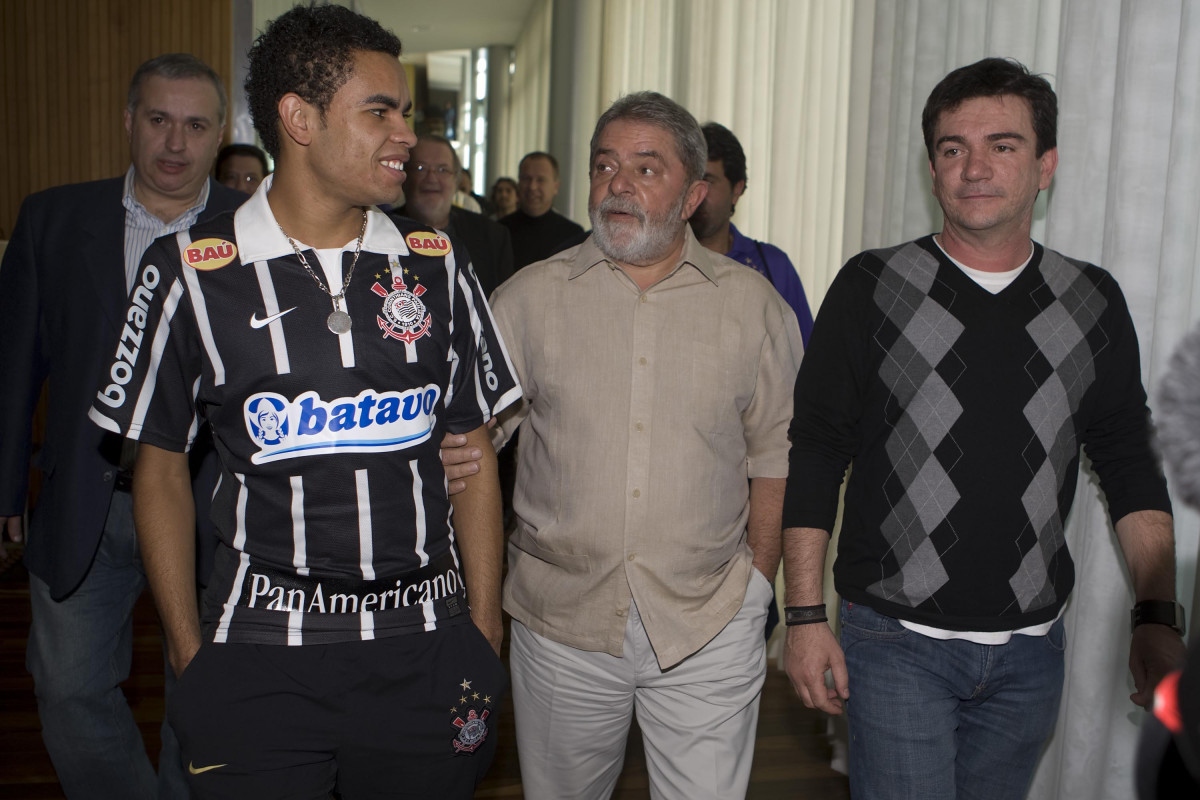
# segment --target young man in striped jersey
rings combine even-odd
[[[494,715],[506,677],[499,661],[501,532],[495,464],[484,422],[520,395],[502,345],[480,290],[454,242],[414,223],[394,222],[373,206],[397,196],[415,137],[405,121],[411,103],[396,38],[373,21],[338,6],[293,9],[274,21],[253,45],[246,89],[257,130],[278,168],[239,212],[154,243],[143,259],[131,294],[125,330],[91,413],[96,423],[142,442],[134,484],[134,506],[146,567],[167,635],[171,662],[181,678],[168,713],[179,730],[196,797],[392,796],[398,788],[421,797],[469,797],[494,752]],[[191,501],[186,492],[186,451],[199,424],[211,426],[223,467],[212,511],[221,543],[198,619],[190,561]],[[445,432],[463,434],[485,457],[451,508],[437,444]]]

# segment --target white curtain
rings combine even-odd
[[[1141,343],[1143,376],[1152,395],[1172,349],[1200,313],[1200,284],[1196,277],[1200,238],[1200,4],[1178,0],[1040,0],[1015,1],[881,0],[874,4],[870,75],[869,110],[851,110],[869,120],[864,188],[850,186],[848,196],[863,198],[861,230],[846,230],[846,245],[878,246],[904,241],[940,228],[940,213],[931,197],[919,121],[921,108],[931,87],[949,70],[989,55],[1012,56],[1049,78],[1060,96],[1059,169],[1051,189],[1039,202],[1033,235],[1050,247],[1104,266],[1118,279],[1126,295]],[[1132,797],[1132,759],[1143,714],[1127,700],[1133,686],[1126,664],[1132,591],[1092,475],[1084,471],[1066,536],[1077,566],[1077,586],[1067,610],[1067,675],[1058,726],[1038,769],[1030,798],[1077,800]],[[1175,508],[1180,599],[1197,614],[1195,581],[1200,524],[1191,510]]]
[[[577,0],[574,42],[554,42],[575,51],[575,108],[553,112],[570,114],[571,144],[564,166],[577,178],[566,206],[573,218],[586,224],[588,143],[597,117],[619,96],[638,90],[656,90],[684,104],[702,123],[713,119],[730,128],[741,141],[748,160],[749,185],[733,220],[747,235],[775,244],[791,256],[815,310],[842,256],[847,127],[854,3],[813,0]]]
[[[527,152],[546,149],[548,143],[550,64],[551,56],[552,0],[536,0],[523,26],[523,31],[514,48],[514,64],[505,126],[496,132],[503,138],[497,152],[501,153],[501,163],[494,166],[498,174],[516,177],[519,160]]]

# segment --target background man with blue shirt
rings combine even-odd
[[[806,347],[812,329],[813,319],[802,284],[788,256],[774,245],[754,240],[741,233],[731,222],[738,201],[746,189],[747,181],[746,157],[739,141],[730,130],[715,122],[708,122],[702,128],[708,148],[708,159],[704,177],[709,189],[705,199],[689,220],[696,238],[707,248],[754,269],[768,278],[794,311]]]

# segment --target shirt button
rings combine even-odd
[[[638,421],[635,425],[635,430],[639,431],[639,432],[643,431],[644,427],[642,423]]]
[[[632,554],[628,555],[627,560],[631,562],[635,560],[635,554]]]
[[[632,493],[632,495],[636,500],[636,498],[640,498],[640,494],[641,494],[639,489],[635,489]]]
[[[616,611],[616,615],[619,617],[624,617],[626,614],[626,609],[622,608],[618,608]]]
[[[643,365],[643,366],[647,364],[647,359],[644,357],[640,357],[638,361],[639,365]]]
[[[113,479],[114,475],[113,471],[105,471],[102,476],[104,481],[110,481]]]
[[[641,295],[643,296],[640,296],[640,303],[644,303],[643,304],[647,302],[647,298],[645,295]]]

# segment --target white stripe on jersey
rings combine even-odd
[[[246,510],[248,499],[248,490],[245,484],[245,475],[241,473],[234,473],[240,484],[235,516],[235,535],[232,547],[240,552],[244,551],[247,533],[245,524]]]
[[[372,525],[370,506],[369,488],[366,469],[355,470],[355,477],[358,507],[359,523],[360,557],[360,566],[364,580],[375,580],[375,572],[373,566],[373,548]]]
[[[317,256],[319,264],[325,276],[327,286],[335,290],[334,294],[342,293],[343,297],[335,303],[339,310],[349,313],[347,300],[344,295],[344,284],[343,253],[349,252],[349,244],[342,248],[313,249]],[[353,341],[353,330],[338,335],[340,354],[344,368],[353,368],[355,364]]]
[[[374,633],[373,612],[367,611],[360,612],[361,628],[361,640],[373,640],[375,637]]]
[[[422,608],[425,620],[424,629],[426,632],[436,630],[437,626],[434,609],[434,605],[432,601],[426,601],[422,603]]]
[[[406,363],[417,363],[417,347],[415,341],[403,341],[405,351]],[[403,265],[401,264],[397,255],[393,254],[388,256],[389,266],[393,276],[403,274]]]
[[[454,313],[456,292],[459,287],[455,280],[455,263],[453,249],[445,259],[446,278],[446,290],[448,306],[452,311],[447,325],[452,342],[455,335],[456,321]],[[444,407],[449,408],[454,399],[457,372],[461,366],[458,348],[451,347],[449,359],[450,372],[443,401]],[[463,280],[464,276],[460,275],[459,280]],[[469,293],[466,298],[470,299]]]
[[[190,424],[187,440],[187,446],[189,451],[194,441],[199,429],[199,414],[194,411],[191,426]],[[194,410],[196,407],[196,400],[201,382],[201,378],[198,374],[193,384],[192,398]]]
[[[201,290],[195,268],[188,266],[182,252],[191,244],[190,231],[181,231],[176,237],[180,250],[183,276],[189,290],[197,327],[214,372],[214,386],[222,386],[225,382],[225,372],[222,360],[217,350],[210,320],[208,316],[205,300]]]
[[[302,635],[304,611],[301,609],[293,609],[288,612],[288,623],[287,627],[288,633],[287,646],[300,646],[303,644]]]
[[[224,610],[212,642],[219,644],[227,642],[230,622],[236,608],[237,601],[241,593],[245,575],[249,566],[249,556],[244,552],[240,554],[238,568],[229,597],[224,605]]]
[[[344,368],[352,368],[356,366],[355,361],[353,337],[353,330],[338,335],[340,354]],[[340,308],[348,313],[347,304],[344,298],[341,302]]]
[[[278,315],[280,310],[272,279],[269,270],[269,261],[256,261],[254,267],[267,318]],[[277,373],[281,375],[290,373],[290,362],[282,325],[282,318],[277,316],[267,326],[271,339]]]
[[[167,296],[163,303],[163,312],[155,331],[151,346],[151,352],[145,379],[142,386],[130,421],[129,432],[136,431],[140,433],[156,386],[158,369],[170,335],[171,322],[183,293],[183,286],[176,280],[172,284]]]
[[[245,575],[249,566],[249,556],[243,550],[246,538],[245,515],[248,493],[245,483],[245,474],[234,473],[240,484],[236,510],[236,531],[234,541],[234,548],[239,551],[239,567],[224,608],[214,639],[214,643],[224,643],[228,640],[229,625],[241,594]]]
[[[309,576],[309,569],[306,563],[306,533],[304,511],[304,493],[302,476],[290,476],[290,482],[292,493],[291,509],[294,547],[293,563],[298,575]]]
[[[427,530],[423,497],[423,483],[419,472],[417,460],[410,460],[409,465],[413,480],[413,497],[415,512],[415,530],[416,534],[415,551],[420,559],[420,567],[429,565],[429,557],[425,549]]]

